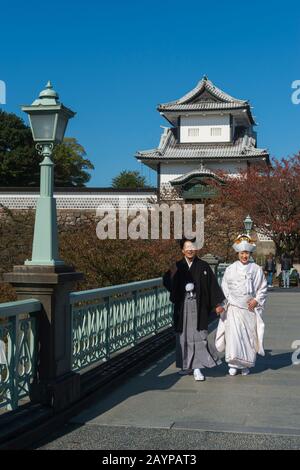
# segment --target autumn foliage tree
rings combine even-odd
[[[272,166],[253,166],[243,172],[241,169],[239,178],[227,178],[226,183],[222,188],[218,203],[224,206],[227,212],[229,205],[236,206],[236,211],[244,214],[249,213],[254,222],[254,226],[259,232],[268,236],[274,241],[277,254],[279,255],[286,250],[298,257],[300,250],[300,153],[288,159],[272,160]]]
[[[205,205],[204,232],[204,251],[209,252],[227,262],[233,261],[237,258],[232,248],[233,241],[237,235],[243,231],[243,220],[245,216],[243,207],[239,206],[227,196],[224,195],[216,200],[210,200]]]

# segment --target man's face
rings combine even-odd
[[[182,252],[185,257],[190,260],[193,260],[196,255],[196,251],[195,247],[193,243],[188,241],[187,243],[186,241],[183,247]]]
[[[238,253],[239,260],[244,264],[245,264],[249,261],[250,257],[250,252],[246,251],[243,251]]]

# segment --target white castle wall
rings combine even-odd
[[[128,204],[147,205],[151,199],[156,201],[156,194],[153,190],[148,193],[117,193],[115,192],[110,194],[105,192],[101,193],[70,194],[64,193],[54,194],[56,201],[57,209],[94,210],[101,208],[117,208]],[[20,193],[0,192],[0,205],[7,207],[9,209],[35,209],[38,196],[38,193],[31,194],[33,193],[19,192]]]
[[[222,116],[220,115],[202,116],[198,115],[188,116],[181,116],[180,127],[180,142],[185,143],[194,142],[192,143],[201,142],[229,142],[231,139],[230,114]]]

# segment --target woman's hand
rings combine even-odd
[[[215,310],[217,315],[218,315],[222,314],[225,310],[222,306],[217,306]]]
[[[250,311],[254,311],[254,309],[258,304],[258,303],[254,298],[248,301],[248,308]]]

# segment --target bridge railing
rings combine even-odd
[[[169,299],[169,292],[163,287],[161,278],[125,284],[104,288],[71,293],[70,297],[73,341],[72,360],[72,370],[77,371],[97,362],[108,360],[113,354],[137,344],[142,340],[172,325],[173,313],[173,307]]]
[[[219,285],[221,285],[224,274],[224,273],[226,269],[230,264],[231,263],[219,263],[217,267],[217,277]]]
[[[30,313],[41,311],[41,303],[33,298],[28,300],[18,301],[0,304],[0,408],[15,409],[18,407],[19,401],[29,395],[30,385],[36,374],[37,366],[37,327],[35,318],[30,317]]]

